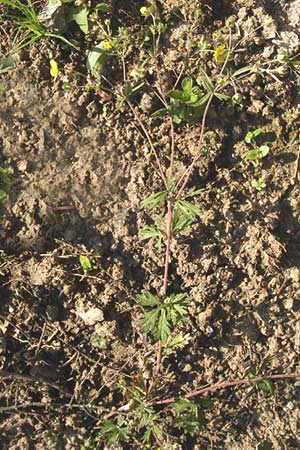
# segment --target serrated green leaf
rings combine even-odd
[[[142,294],[138,294],[137,297],[138,303],[142,306],[152,306],[161,305],[161,301],[158,297],[151,293],[151,292],[148,291]]]
[[[157,327],[156,329],[157,324],[160,314],[160,308],[156,308],[149,311],[145,312],[143,316],[140,320],[141,327],[142,326],[145,330],[146,331],[152,331],[152,333],[156,335],[156,333]]]
[[[166,341],[171,332],[171,331],[165,309],[161,309],[158,321],[157,331],[156,329],[155,334],[156,338],[164,342]]]
[[[180,333],[176,335],[173,339],[167,341],[166,345],[164,347],[163,352],[166,356],[167,355],[171,354],[173,350],[176,350],[177,348],[181,349],[185,347],[189,342],[191,338],[190,334],[186,334],[184,335],[180,331]]]
[[[144,240],[152,238],[158,237],[162,234],[160,232],[153,227],[149,227],[147,228],[141,229],[139,232],[139,236],[140,240]]]
[[[189,400],[184,398],[180,398],[182,399],[179,399],[175,402],[172,405],[172,407],[176,413],[181,413],[181,412],[191,408],[193,405],[193,403]]]
[[[189,218],[194,219],[198,216],[202,215],[201,214],[201,210],[199,208],[192,204],[184,200],[179,200],[177,203],[178,207],[182,210],[184,214],[186,214]]]
[[[154,207],[163,205],[166,199],[167,193],[166,191],[162,191],[153,194],[148,197],[141,202],[141,206],[142,208],[153,209]]]
[[[217,92],[213,95],[217,98],[222,101],[222,100],[225,101],[229,99],[230,97],[228,95],[221,93],[217,93]]]
[[[108,444],[114,444],[119,441],[124,441],[128,440],[128,428],[123,426],[123,419],[120,415],[117,418],[117,423],[114,421],[106,419],[102,421],[100,431],[105,440]]]

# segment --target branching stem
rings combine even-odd
[[[220,390],[227,388],[238,386],[247,384],[260,382],[266,380],[278,380],[289,379],[300,378],[300,373],[288,373],[286,374],[276,374],[272,375],[260,376],[252,378],[237,380],[233,380],[227,381],[220,383],[218,383],[195,390],[183,396],[183,398],[190,399],[203,394]],[[177,400],[175,397],[165,399],[152,401],[146,405],[151,406],[165,405],[173,403]]]

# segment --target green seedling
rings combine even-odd
[[[252,131],[247,132],[246,136],[245,137],[245,142],[249,144],[253,143],[254,140],[255,142],[256,137],[257,137],[264,131],[260,128],[258,128]]]
[[[274,392],[274,384],[271,380],[265,379],[266,380],[253,382],[251,387],[247,395],[248,396],[250,396],[253,392],[258,390],[259,391],[266,395],[272,395]],[[250,365],[247,376],[248,374],[249,379],[254,378],[263,374],[263,373],[268,366],[271,360],[271,358],[265,358],[260,364],[259,366],[255,366],[254,364],[250,364]]]
[[[15,23],[15,33],[10,53],[12,54],[17,52],[23,48],[34,43],[36,41],[45,37],[54,38],[58,39],[71,46],[75,47],[72,43],[62,36],[59,32],[55,32],[55,26],[53,31],[47,30],[46,26],[43,25],[43,16],[36,13],[33,4],[30,0],[23,1],[19,0],[0,0],[0,5],[2,4],[12,9],[16,14],[7,13],[4,16],[11,20]],[[60,18],[60,13],[56,5],[52,5],[53,14]],[[44,15],[45,21],[47,20],[47,15]]]
[[[250,161],[254,161],[262,159],[267,156],[270,150],[269,146],[267,145],[263,145],[259,147],[256,147],[248,151],[245,156],[245,159]]]
[[[94,347],[102,348],[102,349],[106,348],[107,344],[107,339],[102,337],[100,337],[95,339],[91,342],[91,345]]]
[[[264,190],[267,186],[267,185],[261,176],[260,178],[252,180],[252,185],[256,190],[260,191]]]
[[[184,121],[188,123],[193,123],[199,121],[203,112],[203,107],[208,100],[210,94],[204,94],[198,86],[194,85],[194,81],[190,76],[183,79],[181,86],[181,90],[171,90],[168,95],[171,100],[169,112],[175,123],[179,124]],[[168,112],[167,108],[163,108],[153,113],[153,117],[160,118],[167,114]]]
[[[89,273],[92,269],[92,265],[89,258],[88,257],[84,255],[80,255],[79,259],[80,263],[85,275]]]
[[[255,139],[264,131],[260,128],[255,129],[255,130],[247,132],[246,136],[245,137],[245,142],[252,145],[253,147],[252,149],[248,151],[245,155],[245,159],[250,161],[254,161],[262,159],[266,156],[267,156],[271,148],[267,145],[256,146],[255,143]]]

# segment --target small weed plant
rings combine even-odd
[[[139,328],[149,335],[155,344],[155,361],[150,378],[140,372],[128,382],[124,380],[119,383],[125,403],[116,411],[108,413],[101,427],[99,439],[112,445],[118,442],[134,443],[139,448],[170,448],[172,439],[165,429],[166,422],[172,428],[193,436],[201,431],[205,425],[204,410],[212,404],[199,396],[204,393],[231,386],[250,384],[250,393],[256,390],[269,394],[273,394],[273,379],[280,378],[274,374],[268,377],[258,368],[251,366],[245,379],[225,382],[181,395],[177,392],[173,397],[161,398],[166,389],[166,375],[164,368],[168,357],[186,346],[191,338],[186,328],[189,321],[189,294],[183,291],[172,291],[169,278],[172,240],[190,232],[193,225],[201,216],[198,198],[203,191],[190,186],[193,171],[203,152],[203,142],[209,114],[215,102],[221,103],[230,101],[234,104],[244,97],[236,91],[240,80],[258,71],[264,75],[276,76],[269,66],[257,66],[234,67],[234,55],[239,49],[231,44],[231,34],[229,29],[225,42],[212,51],[209,66],[214,65],[210,74],[206,63],[200,64],[197,74],[188,73],[190,65],[187,58],[173,86],[166,92],[162,85],[161,76],[164,47],[162,43],[166,26],[158,22],[155,3],[150,2],[149,6],[142,7],[141,12],[150,30],[146,44],[148,56],[145,60],[144,71],[149,61],[155,68],[157,82],[153,90],[160,104],[150,116],[157,121],[166,121],[169,125],[170,150],[164,154],[158,148],[132,99],[145,83],[127,74],[125,52],[117,38],[113,37],[108,28],[95,54],[91,53],[88,62],[90,70],[101,75],[108,57],[113,55],[121,58],[123,70],[123,87],[114,90],[113,84],[102,75],[103,81],[107,83],[111,92],[115,93],[123,107],[127,105],[149,146],[160,177],[161,189],[151,193],[141,201],[141,206],[148,214],[148,224],[139,230],[140,241],[150,241],[163,259],[164,265],[160,289],[150,288],[136,295],[136,302],[140,310]],[[198,148],[182,172],[177,167],[179,156],[176,151],[175,134],[183,126],[199,125],[199,137]],[[245,160],[257,163],[268,155],[270,149],[268,145],[258,145],[257,140],[264,130],[258,128],[245,135],[245,142],[250,147],[245,156]],[[259,192],[267,187],[261,176],[251,183]]]
[[[166,48],[167,27],[161,20],[156,2],[151,1],[140,10],[144,34],[134,39],[125,28],[113,29],[111,17],[99,22],[99,15],[108,13],[112,8],[106,3],[100,3],[92,11],[86,2],[80,2],[74,7],[62,2],[50,2],[42,13],[37,14],[30,0],[0,0],[0,4],[8,6],[12,11],[6,16],[15,23],[15,35],[12,47],[13,53],[43,37],[57,38],[68,44],[74,45],[63,36],[70,22],[75,22],[83,33],[88,33],[90,16],[99,27],[99,41],[90,51],[87,58],[87,69],[110,94],[116,96],[119,109],[131,114],[146,141],[159,177],[159,187],[142,200],[141,207],[147,213],[147,222],[139,232],[140,240],[153,245],[163,266],[159,287],[150,286],[136,294],[136,305],[139,312],[138,331],[147,334],[153,345],[153,352],[149,359],[150,375],[146,376],[143,370],[131,376],[130,380],[122,379],[117,387],[121,405],[111,411],[108,406],[103,413],[99,432],[95,441],[81,448],[96,448],[103,443],[113,448],[119,443],[128,443],[132,448],[145,449],[153,448],[170,449],[172,444],[172,431],[176,435],[184,433],[193,436],[200,432],[205,425],[204,411],[212,403],[203,398],[204,394],[228,387],[250,384],[251,393],[258,391],[273,394],[273,380],[298,376],[294,374],[265,376],[262,365],[258,368],[251,366],[245,379],[233,380],[185,392],[168,381],[167,359],[186,347],[192,338],[188,332],[190,299],[189,293],[179,287],[175,290],[170,281],[170,264],[172,260],[172,245],[176,239],[189,234],[195,222],[199,220],[202,213],[199,200],[203,191],[192,184],[194,170],[203,153],[205,134],[209,117],[217,104],[220,108],[228,102],[238,104],[243,101],[243,95],[238,89],[240,81],[254,73],[277,79],[283,66],[291,70],[297,68],[298,59],[287,55],[280,60],[241,67],[235,66],[235,56],[243,42],[232,44],[231,27],[218,45],[213,46],[205,40],[194,42],[192,34],[202,16],[198,7],[190,31],[184,31],[184,44],[177,54],[181,59],[181,68],[169,89],[163,87],[162,78],[163,64]],[[258,128],[246,134],[245,143],[250,147],[243,158],[257,166],[271,152],[267,144],[258,145],[263,131]],[[187,158],[182,158],[176,147],[176,133],[184,127],[188,128],[197,124],[199,133],[198,146]],[[157,101],[148,123],[141,115],[135,103],[137,94],[141,94],[144,87],[150,89]],[[169,148],[164,152],[157,146],[151,130],[151,124],[163,122],[169,131]],[[123,79],[115,85],[104,76],[105,67],[112,58],[119,60]],[[128,70],[127,58],[134,44],[144,56],[134,69]],[[80,255],[79,260],[84,276],[88,276],[94,265],[86,255]],[[7,181],[5,172],[0,169],[0,199],[5,198]],[[260,192],[266,188],[265,180],[259,175],[251,185]],[[178,13],[181,19],[190,18],[189,8],[185,7]],[[105,349],[107,343],[105,338],[94,341],[94,346]],[[51,66],[53,78],[57,77],[58,69],[53,59]],[[221,201],[223,192],[219,190],[216,198]],[[151,76],[155,83],[150,83]]]

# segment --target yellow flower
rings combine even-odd
[[[224,44],[217,47],[214,52],[214,57],[217,63],[223,63],[225,60],[228,54],[228,51],[225,45]]]
[[[110,50],[112,47],[111,43],[109,43],[111,42],[107,40],[103,42],[103,49],[106,50]]]
[[[57,78],[59,71],[58,65],[57,64],[55,60],[53,59],[51,59],[50,62],[50,75],[55,79]]]
[[[146,6],[140,8],[140,12],[142,16],[147,17],[151,15],[152,13],[152,8],[150,7],[144,7]]]

